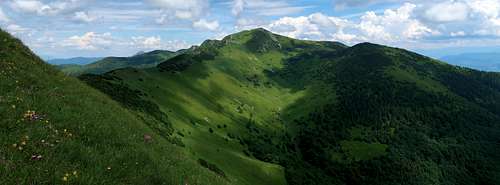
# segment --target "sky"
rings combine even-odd
[[[491,52],[500,51],[500,0],[309,0],[86,0],[0,0],[0,27],[22,40],[36,53],[45,58],[129,56],[141,51],[149,51],[158,49],[174,51],[202,43],[205,39],[220,39],[227,35],[248,29],[261,27],[276,33],[299,39],[337,41],[350,45],[365,42],[369,42],[404,48],[434,57],[470,52]]]

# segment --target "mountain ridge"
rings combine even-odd
[[[178,52],[180,53],[165,50],[156,50],[128,57],[106,57],[92,63],[81,66],[69,65],[59,65],[58,68],[67,74],[74,76],[76,76],[87,73],[97,74],[101,74],[106,72],[125,67],[145,68],[150,67],[156,66],[160,62],[167,59],[177,55],[182,52]]]
[[[489,73],[450,65],[407,50],[368,43],[362,43],[349,47],[340,43],[298,40],[273,34],[262,28],[234,34],[219,41],[212,40],[165,60],[155,67],[114,69],[103,74],[84,74],[79,79],[100,92],[91,89],[70,77],[66,77],[46,65],[48,72],[35,72],[40,66],[15,64],[26,70],[12,74],[1,73],[7,83],[0,83],[0,91],[10,97],[18,93],[25,102],[16,104],[21,110],[11,113],[10,102],[0,96],[0,115],[9,118],[1,121],[4,145],[10,147],[27,133],[35,142],[46,136],[32,136],[29,129],[45,129],[25,120],[19,126],[8,124],[19,119],[26,109],[46,114],[59,130],[65,128],[77,136],[73,140],[65,138],[56,150],[30,150],[25,154],[14,148],[0,151],[0,164],[36,164],[28,157],[41,151],[50,151],[42,154],[48,161],[25,172],[8,173],[7,184],[15,184],[22,176],[35,173],[35,179],[43,180],[47,175],[57,184],[67,171],[78,169],[83,177],[75,182],[86,184],[121,184],[130,183],[145,184],[232,184],[239,185],[268,184],[272,185],[365,184],[385,185],[389,184],[466,184],[489,185],[499,184],[500,170],[500,73]],[[26,48],[18,44],[14,46],[0,45],[0,54],[6,61],[17,58],[16,62],[32,61],[44,64]],[[97,169],[91,168],[85,157],[99,161]],[[11,65],[16,63],[1,61],[0,65],[15,72]],[[103,148],[83,148],[89,140]],[[55,169],[50,173],[37,173],[37,167]],[[23,87],[14,87],[17,82],[9,78],[18,78]],[[49,98],[52,93],[68,97]],[[77,102],[88,102],[82,108]],[[116,139],[104,140],[110,134]],[[80,165],[67,166],[67,161]],[[148,138],[144,133],[153,137],[153,144]],[[96,97],[90,100],[81,94]],[[91,156],[87,150],[98,153]],[[47,76],[49,72],[59,77]],[[64,158],[69,153],[72,158]]]
[[[499,129],[500,77],[498,73],[487,73],[451,65],[407,50],[368,43],[362,43],[349,47],[333,42],[320,42],[296,40],[282,36],[271,35],[266,30],[258,29],[233,34],[219,41],[209,40],[194,50],[175,57],[160,64],[155,68],[143,69],[131,74],[130,69],[114,71],[105,75],[118,78],[131,88],[143,90],[149,94],[148,99],[170,113],[174,129],[182,131],[186,149],[196,151],[194,157],[201,157],[219,167],[228,177],[257,182],[255,178],[238,174],[242,167],[252,169],[256,164],[244,164],[242,159],[233,158],[235,153],[283,167],[286,184],[496,184],[500,171],[497,166],[500,158],[495,147],[500,139]],[[243,151],[216,142],[227,135],[229,143],[240,143]],[[221,156],[240,167],[233,166],[213,155],[214,150]],[[210,144],[219,149],[201,147],[198,143]],[[453,155],[468,156],[454,159]],[[259,179],[271,177],[261,174]]]

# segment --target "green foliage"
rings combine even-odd
[[[19,41],[5,32],[0,32],[0,184],[166,184],[230,184],[225,180],[220,178],[207,169],[200,167],[195,160],[188,158],[183,150],[171,144],[148,125],[156,120],[141,111],[128,110],[102,93],[73,78],[66,76],[41,60]],[[154,139],[146,144],[143,137],[146,133]]]
[[[386,144],[374,143],[368,143],[357,141],[341,141],[340,144],[343,151],[346,155],[348,159],[354,161],[358,162],[364,160],[369,160],[386,155],[386,151],[388,146]]]
[[[280,180],[261,181],[261,179],[279,179],[283,172],[266,173],[263,169],[269,168],[270,163],[282,165],[287,184],[498,184],[500,156],[496,145],[500,139],[499,126],[499,76],[495,73],[484,73],[451,66],[404,50],[365,43],[348,48],[344,45],[332,42],[317,42],[296,40],[273,34],[260,28],[228,36],[221,41],[207,41],[201,46],[163,63],[156,69],[140,70],[137,74],[121,69],[112,74],[121,82],[149,94],[152,101],[158,104],[161,109],[169,110],[169,118],[175,130],[187,130],[194,134],[183,137],[186,149],[192,152],[195,159],[203,158],[209,160],[223,170],[228,179],[236,179],[243,184],[279,184]],[[224,123],[229,128],[212,130]],[[148,83],[137,83],[137,78],[145,79]]]
[[[198,161],[200,165],[206,168],[223,177],[226,177],[224,172],[220,169],[214,164],[208,162],[202,159],[199,159]]]
[[[157,68],[137,69],[119,69],[103,75],[81,77],[88,83],[122,104],[114,106],[118,111],[96,103],[97,110],[81,111],[90,114],[103,112],[133,126],[155,131],[159,136],[163,134],[153,123],[170,123],[161,125],[182,133],[181,148],[173,147],[172,151],[184,150],[181,161],[195,161],[212,172],[202,174],[200,179],[209,179],[206,183],[307,185],[312,184],[365,184],[386,185],[409,184],[499,184],[500,174],[500,74],[487,73],[456,67],[404,50],[366,43],[349,47],[333,42],[317,42],[296,40],[273,34],[262,29],[257,29],[231,35],[220,41],[211,40],[178,56],[159,64]],[[156,166],[151,179],[145,179],[148,172],[134,175],[127,171],[122,174],[137,178],[133,183],[147,182],[155,185],[166,177],[177,178],[176,172],[168,173],[163,163]],[[91,119],[94,127],[104,125],[114,129],[97,129],[102,132],[112,131],[126,142],[136,129],[123,129],[115,131],[115,120],[98,121],[93,117],[70,115],[74,117]],[[151,163],[158,162],[158,156],[170,156],[169,152],[159,148],[157,153],[149,154]],[[188,175],[186,163],[175,165]],[[144,150],[149,151],[140,142],[129,141]],[[213,179],[213,173],[226,177]],[[120,150],[118,154],[125,155],[131,153]],[[3,130],[5,134],[14,135],[10,130]],[[127,117],[118,117],[119,113],[126,113]],[[80,161],[79,155],[69,155]],[[92,109],[86,106],[77,111]],[[167,139],[161,139],[167,147]],[[228,125],[220,130],[219,125]]]

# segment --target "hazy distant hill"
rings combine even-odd
[[[453,55],[442,57],[441,60],[445,61],[451,64],[456,65],[467,67],[480,70],[487,71],[493,71],[500,72],[500,53],[464,53],[466,54]]]
[[[80,57],[76,57],[76,58],[58,59],[53,59],[47,60],[47,63],[54,65],[65,65],[69,64],[76,65],[86,65],[97,61],[102,59],[102,58],[93,57],[95,58]]]
[[[107,57],[89,64],[81,66],[73,65],[62,65],[56,66],[65,73],[69,75],[75,76],[87,73],[96,74],[100,74],[111,71],[116,69],[128,67],[139,68],[144,68],[153,67],[166,60],[177,55],[179,53],[168,51],[157,50],[146,53],[142,52],[130,57]]]

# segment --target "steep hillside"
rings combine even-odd
[[[138,54],[130,57],[108,57],[86,65],[81,66],[69,65],[61,65],[57,67],[65,73],[72,76],[76,76],[87,73],[94,74],[100,74],[108,72],[116,69],[128,67],[140,68],[144,68],[153,67],[164,61],[177,55],[177,53],[175,52],[159,50],[156,50],[151,52]]]
[[[228,180],[195,161],[187,157],[185,151],[171,143],[176,143],[172,135],[171,125],[155,105],[140,98],[140,93],[126,88],[118,89],[122,95],[127,93],[128,103],[118,103],[74,78],[67,77],[37,57],[18,40],[0,30],[0,184],[121,184],[230,184]],[[124,109],[132,104],[135,109]]]
[[[161,111],[167,112],[174,129],[189,157],[195,160],[202,159],[212,164],[234,182],[245,184],[464,184],[500,184],[500,73],[487,73],[456,67],[404,50],[366,43],[350,47],[334,42],[317,42],[297,40],[273,34],[260,28],[231,35],[220,41],[210,40],[193,50],[177,56],[160,64],[156,68],[115,70],[101,76],[85,75],[81,79],[113,96],[113,92],[105,84],[110,83],[121,84],[131,89],[144,92],[146,100],[158,105]]]

